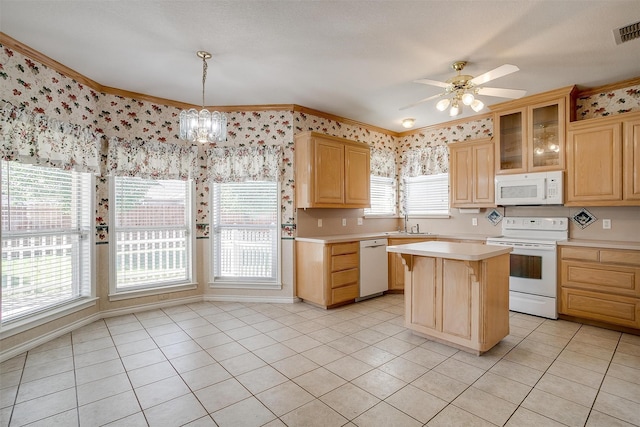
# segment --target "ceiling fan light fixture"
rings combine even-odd
[[[470,105],[472,109],[476,112],[477,112],[481,111],[484,107],[484,103],[480,100],[479,99],[475,99]]]
[[[463,94],[461,98],[463,104],[469,106],[475,101],[475,98],[473,94],[469,92],[467,92]]]
[[[451,102],[449,99],[445,98],[445,99],[440,100],[436,105],[437,110],[441,111],[445,111],[449,106]]]
[[[460,114],[461,112],[461,108],[456,100],[454,102],[450,109],[449,114],[452,117],[454,117]]]

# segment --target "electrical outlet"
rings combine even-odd
[[[342,226],[346,226],[347,224],[347,220],[346,218],[342,218]]]
[[[318,227],[322,227],[322,219],[318,219],[317,221],[317,225]]]
[[[357,225],[363,225],[363,218],[357,218]]]
[[[477,218],[473,217],[475,218],[472,218],[472,226],[476,226],[478,225],[478,221]]]
[[[611,229],[611,220],[609,219],[603,219],[602,222],[602,228],[605,229]]]

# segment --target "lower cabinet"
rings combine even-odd
[[[478,261],[465,261],[442,258],[404,255],[406,264],[410,263],[405,290],[405,326],[419,333],[481,353],[488,350],[509,333],[508,282],[509,254]]]
[[[328,244],[296,241],[296,278],[297,296],[306,301],[326,308],[354,301],[359,295],[359,241],[352,242]]]
[[[560,247],[560,295],[559,314],[601,322],[607,324],[640,329],[640,251],[611,249],[591,247]]]

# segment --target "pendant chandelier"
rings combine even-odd
[[[203,63],[202,82],[202,109],[199,111],[193,108],[188,110],[182,110],[180,114],[180,139],[186,140],[191,142],[210,143],[224,142],[227,138],[227,119],[225,115],[217,111],[211,112],[204,108],[205,102],[205,85],[207,70],[207,60],[213,56],[209,53],[204,51],[198,51],[197,56],[202,59]]]

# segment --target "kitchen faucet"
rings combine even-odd
[[[404,232],[407,233],[408,231],[407,227],[408,219],[408,215],[406,212],[404,215]]]

